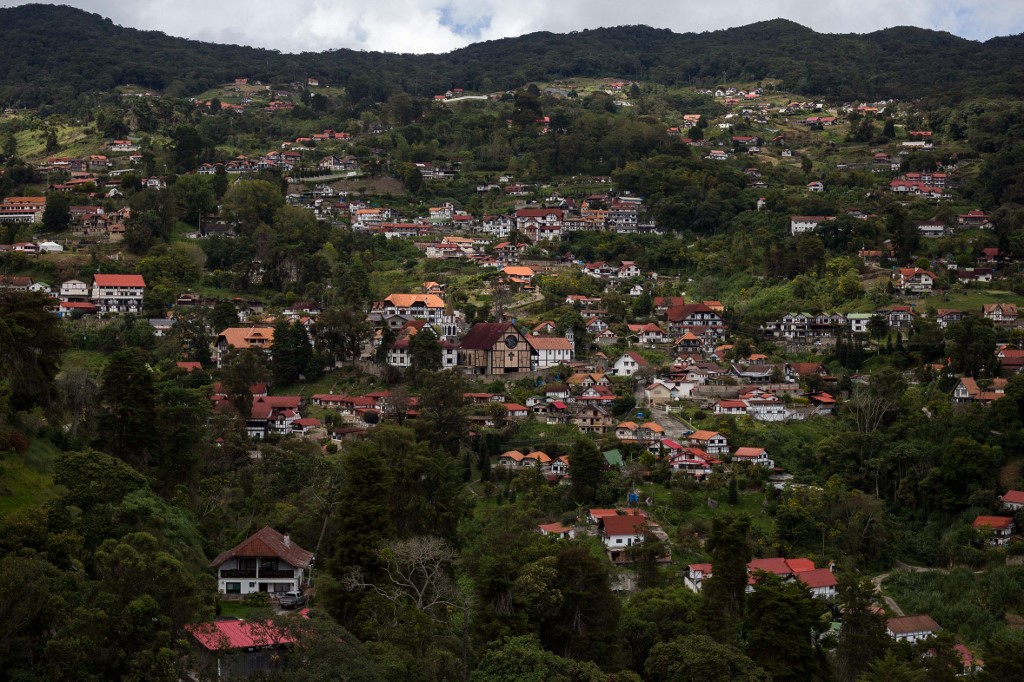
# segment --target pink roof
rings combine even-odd
[[[269,646],[294,643],[295,639],[287,632],[269,620],[262,623],[238,620],[226,620],[207,623],[188,625],[184,627],[206,648],[212,651]]]
[[[122,275],[108,274],[97,274],[94,274],[94,285],[101,286],[116,286],[139,287],[145,287],[146,285],[142,276],[137,274]]]

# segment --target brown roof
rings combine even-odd
[[[460,348],[474,350],[490,350],[502,337],[506,332],[515,334],[518,330],[509,322],[501,323],[480,323],[474,324],[461,341]]]
[[[600,519],[600,523],[603,527],[606,536],[623,535],[635,535],[640,533],[640,527],[646,524],[647,520],[644,516],[632,515],[625,516],[616,515],[612,516],[605,516]]]
[[[286,536],[267,526],[251,536],[235,547],[222,553],[210,563],[209,568],[217,568],[233,557],[266,557],[275,556],[295,567],[308,568],[313,559],[313,553],[303,549],[296,544],[288,540]]]
[[[934,632],[940,629],[937,623],[927,614],[904,616],[888,618],[887,623],[888,629],[895,634],[907,634],[921,632]]]

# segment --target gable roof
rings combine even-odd
[[[490,350],[501,338],[507,332],[518,333],[517,329],[510,322],[501,322],[497,323],[475,323],[461,341],[460,348],[475,350]]]
[[[235,348],[247,348],[255,341],[261,339],[265,339],[269,342],[268,346],[273,344],[274,336],[274,327],[231,327],[223,330],[219,336],[224,338],[229,346]]]
[[[627,351],[619,358],[620,360],[624,357],[628,357],[632,359],[640,366],[647,366],[648,362],[641,356],[637,353],[633,351]]]
[[[639,527],[647,523],[646,517],[638,515],[613,515],[601,517],[600,522],[606,535],[610,536],[617,535],[635,535],[639,534]]]
[[[973,527],[978,529],[987,527],[993,530],[1009,528],[1014,522],[1014,518],[1009,516],[983,516],[977,516],[973,523]]]
[[[573,350],[574,344],[564,337],[528,336],[526,338],[530,346],[537,350]]]
[[[1005,503],[1024,504],[1024,491],[1014,490],[1008,490],[1000,499]]]
[[[833,573],[827,568],[820,568],[809,571],[798,572],[794,575],[810,589],[833,587],[837,585],[837,581]]]
[[[392,303],[395,307],[410,307],[417,304],[422,305],[428,308],[436,308],[443,309],[445,306],[444,300],[435,294],[412,294],[394,293],[385,298],[385,301]]]
[[[927,614],[892,617],[887,620],[887,627],[889,631],[895,634],[908,634],[920,632],[933,632],[940,629],[937,623]]]
[[[217,568],[233,557],[264,557],[275,556],[295,567],[308,568],[314,557],[313,553],[303,549],[279,532],[266,526],[233,548],[222,553],[209,564],[209,568]]]

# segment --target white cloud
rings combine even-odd
[[[61,0],[61,4],[70,4],[111,18],[118,24],[207,41],[244,44],[295,52],[346,48],[400,52],[444,52],[478,41],[519,35],[540,30],[559,32],[629,24],[645,24],[678,32],[716,30],[779,17],[790,19],[819,31],[833,33],[868,32],[892,26],[909,25],[947,31],[973,40],[1024,32],[1024,3],[1019,0],[917,0],[911,3],[882,0],[734,0],[727,6],[705,1],[638,0],[628,4],[618,0],[370,0],[288,0],[133,0]],[[0,2],[0,6],[13,6],[22,2]]]

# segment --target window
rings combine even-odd
[[[623,542],[624,541],[620,538],[619,538],[615,540],[616,545],[617,544],[622,544]]]
[[[229,582],[225,584],[225,592],[228,594],[241,594],[241,582]]]

